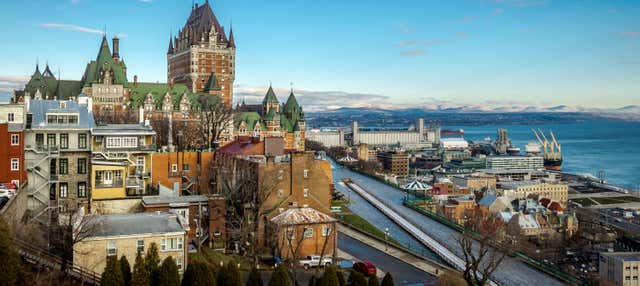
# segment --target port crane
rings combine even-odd
[[[542,130],[538,128],[538,131],[531,129],[534,134],[539,142],[543,149],[544,159],[554,159],[558,160],[562,158],[561,145],[557,141],[553,132],[549,129],[549,134],[551,138],[550,142]]]

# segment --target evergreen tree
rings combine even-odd
[[[13,246],[12,235],[10,225],[5,222],[1,217],[0,219],[0,260],[3,263],[2,270],[0,270],[0,285],[13,285],[18,277],[18,274],[20,270],[20,260],[19,256],[17,252]]]
[[[150,284],[153,285],[157,285],[157,272],[160,262],[160,260],[158,252],[158,248],[156,243],[152,243],[147,251],[145,258],[145,265],[147,272],[149,276]]]
[[[275,270],[272,275],[271,279],[268,284],[268,286],[291,286],[291,280],[289,276],[288,270],[286,268],[283,264],[279,264],[275,269]]]
[[[387,272],[383,278],[381,285],[382,286],[393,286],[394,284],[393,279],[393,275],[392,277],[391,273]]]
[[[348,285],[351,286],[366,286],[368,285],[367,281],[365,277],[362,273],[354,271],[351,271],[350,276],[349,274]]]
[[[341,286],[346,286],[346,281],[344,273],[341,269],[336,269],[336,272],[339,283],[338,285]]]
[[[339,282],[335,268],[336,267],[330,266],[326,266],[325,269],[324,275],[322,277],[319,284],[321,286],[330,286],[339,285]]]
[[[198,259],[193,259],[189,264],[183,276],[182,285],[185,286],[216,286],[216,277],[212,268],[210,264],[202,260]]]
[[[245,286],[263,286],[263,284],[261,276],[259,271],[257,268],[253,267],[250,272],[248,278],[247,282],[246,282]]]
[[[370,286],[380,286],[380,283],[377,277],[375,276],[377,275],[373,275],[369,277],[368,284]]]
[[[124,286],[124,280],[118,260],[116,256],[111,256],[107,258],[107,263],[101,277],[100,285],[105,286]]]
[[[122,255],[119,262],[125,285],[129,286],[131,283],[132,275],[131,271],[131,267],[127,259],[124,255]]]
[[[314,276],[311,277],[309,281],[308,286],[319,286],[320,284],[320,279],[314,275]]]
[[[224,272],[226,272],[226,278],[224,282],[218,285],[222,286],[242,286],[242,278],[236,261],[234,260],[230,260],[226,265]]]
[[[179,274],[178,267],[174,259],[170,256],[165,258],[157,271],[157,286],[176,286],[180,285],[180,279]]]
[[[138,252],[136,258],[133,271],[131,285],[134,286],[150,286],[150,278],[149,273],[146,267],[145,260],[141,252]]]

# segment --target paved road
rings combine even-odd
[[[585,198],[589,197],[594,198],[609,197],[613,197],[630,196],[630,194],[626,194],[615,192],[602,192],[598,193],[588,193],[572,194],[568,194],[568,198],[570,199],[581,198]]]
[[[343,234],[338,234],[338,244],[341,249],[360,260],[367,260],[371,262],[382,271],[391,273],[394,277],[395,285],[413,285],[417,284],[424,285],[432,285],[436,279],[435,277],[413,266],[386,254],[359,241]]]
[[[352,178],[356,183],[364,188],[386,203],[391,208],[405,217],[412,223],[420,228],[455,252],[461,257],[463,255],[456,242],[455,238],[458,237],[459,233],[402,205],[403,192],[399,190],[344,168],[336,167],[333,171],[334,180],[338,181],[344,178]],[[561,282],[549,276],[530,267],[523,262],[507,256],[493,276],[495,282],[505,285],[563,285]],[[344,193],[348,192],[347,187],[336,183],[336,188]],[[357,196],[354,191],[350,196]]]

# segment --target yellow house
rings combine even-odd
[[[124,255],[133,266],[138,251],[145,254],[152,243],[157,245],[159,256],[161,261],[170,256],[175,259],[181,274],[188,263],[187,227],[186,221],[174,213],[162,212],[101,215],[90,215],[85,217],[79,227],[75,232],[81,234],[82,238],[74,245],[73,265],[98,273],[102,273],[105,267],[107,258],[114,255],[119,258]]]
[[[153,194],[149,187],[151,180],[151,154],[156,150],[155,141],[155,133],[150,126],[138,124],[108,124],[104,125],[96,125],[92,132],[92,158],[91,183],[92,189],[91,200],[106,200],[130,198]]]

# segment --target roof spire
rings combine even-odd
[[[170,32],[169,45],[168,49],[167,54],[173,54],[174,50],[173,42],[172,37],[173,39],[172,32]]]
[[[232,22],[230,25],[230,31],[228,44],[228,48],[236,48],[235,43],[233,32],[232,26]]]
[[[36,72],[40,73],[39,72],[39,57],[37,57],[36,62]]]

